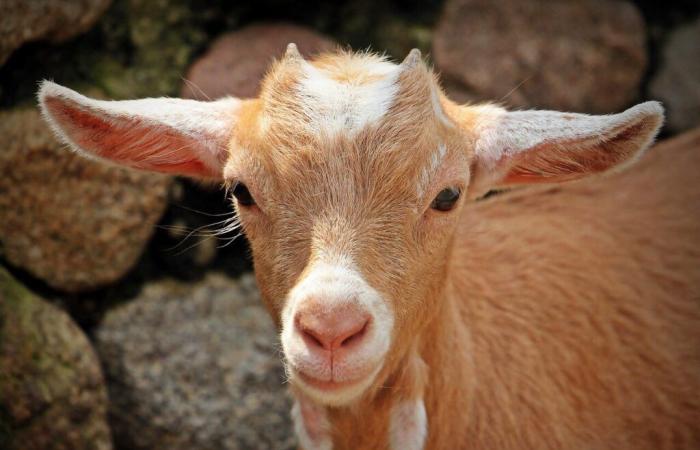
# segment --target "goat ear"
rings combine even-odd
[[[597,116],[549,111],[527,111],[509,112],[494,106],[475,107],[475,153],[470,190],[470,197],[478,197],[489,190],[524,184],[564,182],[607,171],[634,162],[652,142],[663,123],[663,109],[658,102],[646,102],[633,107],[619,114]]]
[[[101,101],[88,98],[69,89],[45,80],[38,91],[39,101],[43,115],[59,138],[82,155],[96,158],[139,169],[208,178],[221,178],[228,144],[241,101],[233,98],[210,102],[165,98],[119,101]]]

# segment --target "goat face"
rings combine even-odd
[[[238,213],[253,250],[256,272],[265,302],[281,326],[282,343],[291,382],[320,403],[337,405],[351,402],[385,377],[403,356],[436,309],[449,255],[450,241],[469,181],[469,151],[464,133],[446,117],[438,100],[438,87],[426,67],[416,61],[395,65],[376,57],[347,55],[310,64],[298,58],[287,58],[276,66],[263,85],[260,109],[246,121],[239,121],[224,174],[237,200]]]

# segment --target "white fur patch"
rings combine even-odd
[[[323,407],[316,405],[305,399],[301,400],[295,400],[291,414],[295,432],[300,446],[305,450],[332,450],[332,442],[330,434],[330,425]]]
[[[425,195],[428,188],[437,171],[440,167],[446,155],[447,150],[445,144],[441,143],[436,150],[432,153],[428,162],[421,172],[418,181],[417,188],[417,192],[419,199]]]
[[[444,125],[451,128],[455,127],[453,123],[445,113],[439,100],[438,91],[437,87],[433,84],[431,84],[431,102],[436,118]]]
[[[302,379],[292,376],[292,380],[310,397],[319,403],[331,405],[341,405],[350,403],[364,392],[371,384],[381,368],[381,363],[390,346],[394,317],[388,304],[379,293],[368,284],[354,266],[349,258],[341,258],[332,263],[316,262],[301,281],[292,289],[282,313],[282,327],[281,340],[285,356],[291,367],[322,380],[339,382],[360,380],[347,388],[331,392],[321,392],[305,384]],[[312,299],[323,299],[322,305],[330,310],[351,303],[368,312],[371,317],[371,325],[361,345],[341,360],[334,362],[332,374],[326,359],[317,353],[310,351],[303,338],[295,329],[294,318],[303,302]]]
[[[303,76],[298,86],[298,91],[304,111],[309,119],[309,125],[316,133],[331,136],[344,132],[353,135],[368,125],[376,122],[384,116],[392,104],[398,89],[397,81],[400,71],[399,66],[385,61],[371,61],[366,64],[367,73],[380,77],[378,80],[366,83],[341,82],[331,78],[327,72],[308,63],[304,63]]]
[[[389,436],[390,449],[395,450],[422,450],[424,447],[428,430],[427,417],[423,400],[419,399],[416,400],[398,402],[393,408],[391,412]]]

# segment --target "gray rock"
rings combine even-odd
[[[110,431],[107,424],[107,394],[98,360],[88,340],[67,314],[31,293],[10,276],[4,268],[0,267],[0,413],[0,448],[10,450],[108,450],[112,448]]]
[[[148,284],[138,298],[107,313],[96,334],[98,351],[105,367],[111,402],[111,422],[117,444],[129,449],[169,450],[286,449],[295,446],[288,412],[291,406],[280,359],[277,334],[259,299],[253,276],[248,274],[236,281],[217,273],[210,273],[204,280],[192,285],[169,280]]]
[[[663,49],[661,67],[652,80],[650,86],[650,93],[651,97],[662,101],[667,110],[667,120],[666,125],[669,130],[676,132],[687,130],[700,124],[700,18],[692,23],[679,28],[672,33]]]
[[[644,21],[634,5],[626,0],[534,0],[530,1],[510,0],[448,0],[436,30],[433,45],[433,56],[438,69],[442,72],[446,87],[451,96],[460,101],[498,101],[514,107],[535,107],[597,113],[605,113],[622,109],[638,97],[640,84],[647,64]]]
[[[134,265],[141,254],[167,204],[167,194],[171,179],[160,175],[117,168],[80,157],[58,142],[34,109],[0,112],[0,134],[4,139],[0,154],[0,252],[12,264],[26,270],[55,288],[71,292],[93,289],[119,279]]]
[[[4,63],[11,53],[25,42],[41,39],[47,39],[56,44],[86,31],[95,23],[109,5],[111,0],[3,0],[0,4],[0,66]]]

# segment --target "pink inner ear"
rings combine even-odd
[[[98,113],[83,109],[63,99],[47,98],[45,102],[70,138],[77,146],[101,158],[134,168],[162,172],[207,177],[216,177],[221,175],[212,171],[197,157],[195,150],[200,143],[190,136],[178,133],[162,125],[145,123],[143,120],[135,118],[102,116]]]
[[[559,182],[576,180],[590,175],[604,172],[628,160],[637,154],[638,147],[634,138],[646,125],[642,121],[634,125],[624,128],[612,136],[603,138],[597,142],[586,143],[581,141],[543,143],[516,156],[508,161],[500,161],[499,164],[507,164],[511,166],[502,182],[504,184],[523,184]]]
[[[565,151],[550,145],[545,144],[537,147],[516,157],[510,161],[511,167],[503,179],[504,184],[548,183],[555,181],[569,181],[605,171],[616,164],[619,160],[619,154],[605,152],[599,148],[591,148],[575,151]]]

